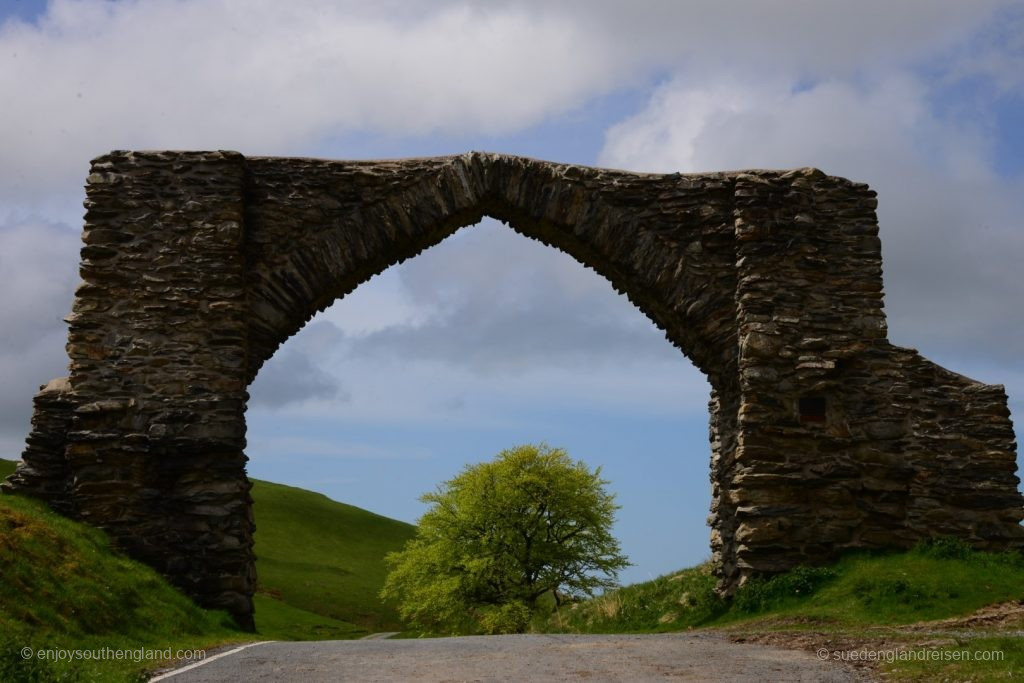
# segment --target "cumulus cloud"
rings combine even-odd
[[[410,302],[420,311],[418,320],[391,325],[353,339],[351,352],[357,356],[401,358],[405,361],[428,360],[459,364],[481,372],[520,372],[529,368],[571,366],[590,369],[629,366],[639,361],[676,361],[680,355],[649,320],[601,276],[584,268],[568,255],[524,237],[488,218],[481,224],[468,229],[399,268],[399,278]]]
[[[879,212],[891,335],[897,342],[947,354],[961,349],[1010,361],[1024,353],[1024,322],[1017,311],[1020,288],[1019,262],[1024,255],[1024,238],[1018,218],[1024,214],[1024,188],[1019,180],[999,177],[992,169],[992,149],[984,128],[938,117],[929,103],[930,89],[911,73],[894,73],[865,84],[834,80],[799,89],[790,81],[755,82],[736,80],[724,83],[694,85],[678,79],[658,88],[644,110],[609,130],[601,159],[603,164],[655,171],[692,171],[725,168],[784,168],[816,166],[830,173],[868,182],[879,194]]]
[[[613,0],[574,0],[558,3],[531,0],[522,4],[570,15],[590,33],[608,38],[608,48],[620,54],[640,54],[647,60],[691,65],[690,73],[736,71],[816,77],[857,74],[863,70],[926,59],[961,44],[976,30],[991,23],[996,10],[1015,7],[1012,1],[984,0],[968,4],[954,1],[911,0],[895,3],[884,0],[867,0],[855,3],[825,3],[814,0],[790,0],[778,4],[749,0],[722,2],[715,0],[652,0],[642,3],[624,3]]]
[[[0,25],[0,128],[5,155],[0,160],[0,201],[10,214],[34,210],[72,222],[80,213],[80,186],[88,158],[113,148],[234,148],[250,154],[313,154],[325,140],[357,131],[404,138],[440,133],[501,135],[530,128],[619,88],[645,88],[664,76],[645,109],[610,131],[600,163],[643,170],[812,165],[870,182],[880,191],[889,307],[895,340],[910,344],[922,337],[1008,357],[1020,352],[1020,319],[1007,314],[1020,248],[1013,218],[1020,215],[1020,185],[992,174],[986,127],[937,118],[922,67],[939,69],[947,82],[980,75],[1012,91],[1020,55],[1020,5],[996,0],[827,3],[799,0],[787,3],[652,0],[639,6],[608,0],[521,0],[498,4],[309,1],[292,3],[177,0],[114,3],[98,0],[54,0],[34,23],[11,19]],[[267,407],[300,404],[303,397],[332,404],[357,390],[339,379],[339,350],[364,361],[392,354],[415,361],[514,372],[533,363],[610,369],[625,360],[656,364],[675,353],[660,333],[603,281],[565,257],[500,231],[478,243],[478,228],[450,242],[446,260],[420,257],[324,316],[337,325],[333,351],[288,345],[261,374],[253,388],[253,402]],[[22,331],[55,305],[32,293],[3,313]],[[10,357],[60,348],[56,341],[27,348],[12,340],[3,346]],[[67,311],[66,299],[54,315],[53,340],[63,337],[56,320]],[[74,279],[71,249],[59,268]],[[38,368],[65,363],[59,351]]]
[[[463,3],[444,3],[411,12],[392,3],[161,1],[138,3],[56,0],[36,24],[8,20],[0,29],[0,91],[8,94],[0,114],[0,130],[7,131],[0,183],[7,198],[71,189],[85,176],[85,160],[113,148],[231,148],[255,154],[308,152],[322,136],[353,130],[375,130],[398,136],[464,129],[499,133],[528,126],[618,82],[627,67],[596,51],[568,17],[529,14],[523,6],[475,8]]]
[[[314,363],[308,354],[296,351],[288,351],[281,354],[261,372],[250,388],[250,404],[256,406],[280,407],[289,404],[319,399],[324,400],[348,400],[349,396],[347,392],[343,391],[337,379]]]
[[[948,58],[946,80],[953,82],[971,78],[985,79],[1004,92],[1018,91],[1024,84],[1024,11],[1019,4],[998,12],[991,30],[983,38],[969,42]]]
[[[487,218],[479,225],[464,229],[448,240],[365,284],[325,312],[291,340],[264,367],[253,386],[254,405],[299,418],[325,418],[377,422],[507,427],[506,420],[527,406],[547,405],[656,414],[703,413],[709,390],[705,379],[647,318],[601,276],[586,269],[565,254],[517,234],[493,220]],[[295,357],[310,358],[332,376],[344,378],[344,402],[322,396],[300,403],[272,403],[255,397],[272,394],[310,398],[305,389],[292,387],[298,376]],[[375,306],[390,308],[390,315],[372,312]]]
[[[343,333],[329,321],[319,320],[308,325],[304,333],[293,340],[287,347],[276,354],[272,362],[263,367],[250,387],[250,406],[278,408],[291,404],[303,404],[308,401],[319,400],[335,403],[348,401],[351,395],[342,385],[338,377],[325,368],[325,362],[337,353],[338,347],[343,341]]]
[[[12,17],[0,26],[0,121],[5,153],[0,166],[0,200],[37,206],[59,201],[68,216],[75,212],[87,159],[115,148],[230,148],[253,154],[311,154],[322,139],[359,130],[401,137],[443,132],[499,134],[521,130],[613,90],[643,83],[654,71],[796,73],[813,79],[891,61],[919,61],[957,45],[1005,2],[871,1],[841,4],[798,1],[779,6],[754,0],[732,3],[659,1],[635,5],[611,1],[552,3],[537,0],[471,5],[455,0],[417,5],[401,2],[175,0],[108,2],[101,0],[52,0],[44,14],[31,24]]]

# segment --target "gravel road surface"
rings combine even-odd
[[[272,681],[311,683],[343,681],[557,681],[572,680],[633,682],[669,679],[687,681],[787,681],[830,682],[865,681],[864,675],[827,661],[819,661],[815,654],[760,645],[732,643],[719,634],[703,632],[641,635],[522,635],[401,640],[378,639],[349,641],[271,642],[258,644],[182,672],[165,674],[167,683],[254,682]]]

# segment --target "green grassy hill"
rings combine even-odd
[[[351,637],[375,631],[400,630],[401,626],[393,606],[382,604],[378,596],[386,574],[383,559],[387,552],[399,549],[414,533],[414,526],[334,501],[316,492],[256,480],[253,488],[258,585],[256,627],[262,632],[289,633],[309,639]],[[332,619],[332,627],[317,620],[324,617]]]
[[[238,631],[225,613],[200,609],[152,570],[113,552],[103,531],[64,519],[33,499],[0,495],[0,680],[134,680],[139,672],[160,662],[159,652],[140,661],[62,662],[20,657],[22,647],[96,650],[109,647],[125,649],[206,648],[220,644],[257,639],[356,638],[373,631],[400,629],[394,609],[381,603],[377,595],[384,579],[383,554],[401,547],[413,533],[413,527],[301,489],[257,481],[254,485],[258,590],[256,598],[256,636]],[[15,463],[0,459],[0,478],[12,473]]]
[[[36,501],[16,496],[1,496],[0,501],[0,681],[101,681],[134,680],[142,669],[158,663],[165,657],[153,651],[206,648],[253,637],[237,630],[228,614],[201,609],[171,586],[153,570],[113,552],[104,532],[63,518]],[[125,660],[55,661],[55,649],[66,651],[147,650],[152,652]]]

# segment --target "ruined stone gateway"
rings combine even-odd
[[[55,509],[106,529],[124,551],[156,568],[205,605],[225,608],[250,627],[254,586],[253,521],[244,454],[247,387],[276,349],[314,315],[370,278],[489,215],[576,258],[625,293],[710,380],[712,546],[725,590],[754,574],[825,561],[846,548],[904,547],[931,536],[956,536],[986,550],[1024,546],[1014,438],[1004,390],[957,375],[887,341],[875,196],[869,187],[811,169],[694,174],[637,174],[486,153],[391,161],[338,161],[243,156],[233,152],[114,152],[94,160],[88,182],[80,277],[69,322],[70,377],[49,382],[35,398],[35,412],[22,463],[4,487],[46,499]]]

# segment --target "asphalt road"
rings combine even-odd
[[[403,640],[376,639],[348,641],[272,642],[253,645],[181,672],[165,674],[162,680],[171,683],[252,682],[273,681],[309,683],[345,681],[557,681],[572,680],[637,682],[669,679],[687,681],[773,681],[841,682],[865,680],[864,676],[833,662],[819,661],[814,653],[780,649],[761,645],[732,643],[718,634],[702,632],[640,635],[524,635]]]

